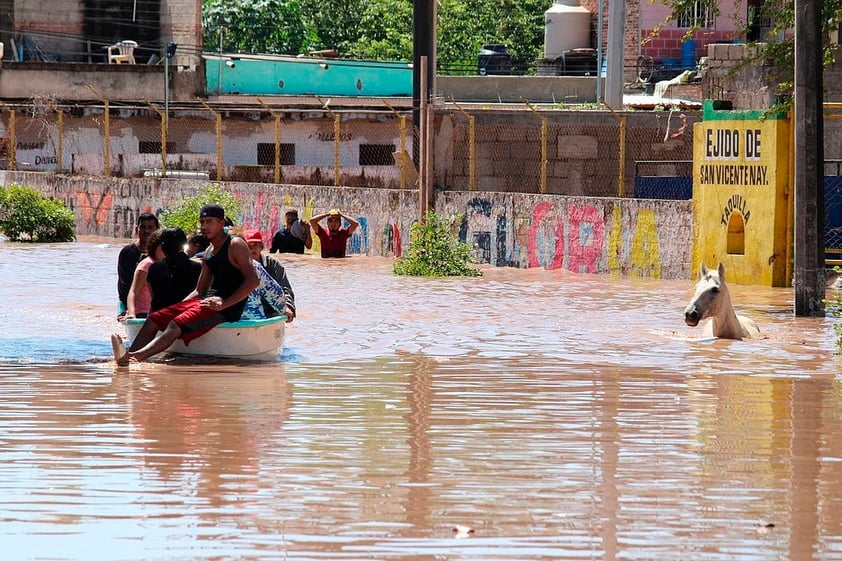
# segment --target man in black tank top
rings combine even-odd
[[[242,313],[247,297],[258,285],[259,281],[252,265],[248,246],[242,238],[229,236],[224,230],[225,220],[224,208],[214,203],[202,207],[200,211],[200,228],[203,234],[211,243],[202,262],[202,269],[195,289],[183,301],[151,313],[127,352],[119,335],[112,335],[112,347],[118,365],[126,365],[131,360],[139,362],[166,350],[177,339],[182,339],[185,344],[202,335],[220,323],[238,321]]]

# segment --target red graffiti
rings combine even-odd
[[[549,202],[544,202],[536,205],[533,210],[533,215],[530,227],[528,247],[528,267],[541,267],[538,255],[539,241],[539,232],[544,229],[543,224],[545,218],[553,208],[553,204]],[[563,248],[564,225],[562,220],[559,220],[554,229],[553,250],[554,257],[552,263],[548,268],[555,269],[562,267],[564,253]]]
[[[96,225],[99,227],[103,226],[107,220],[108,214],[111,208],[114,194],[110,191],[106,193],[95,196],[85,191],[77,191],[75,195],[78,207],[82,210],[84,222],[90,222],[93,215]]]
[[[576,272],[599,273],[597,262],[603,251],[604,231],[604,222],[597,208],[589,205],[581,206],[571,205],[568,210],[569,233],[568,238],[568,269]]]
[[[554,210],[553,203],[543,202],[534,206],[532,221],[530,226],[528,246],[528,267],[542,267],[539,251],[545,248],[553,256],[548,269],[558,269],[564,265],[565,251],[565,239],[568,250],[567,261],[567,269],[572,271],[598,273],[598,261],[603,252],[604,236],[604,225],[599,209],[591,205],[570,205],[567,210],[567,228],[563,217],[558,217],[554,226],[548,216]],[[541,234],[549,230],[554,233],[550,244]]]
[[[399,258],[402,254],[401,237],[399,228],[397,224],[392,224],[393,234],[393,252],[394,256]]]

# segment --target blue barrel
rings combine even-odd
[[[682,69],[689,70],[696,68],[696,43],[694,39],[690,39],[682,43],[681,62]]]

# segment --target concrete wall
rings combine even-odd
[[[92,85],[102,96],[111,101],[123,100],[140,103],[144,100],[164,103],[164,66],[70,63],[48,63],[30,62],[16,63],[5,61],[0,68],[0,98],[8,101],[16,99],[28,101],[34,98],[47,98],[60,102],[65,100],[84,101],[99,101],[98,97],[87,85]],[[194,101],[204,90],[200,73],[172,66],[170,70],[170,101]]]
[[[765,110],[774,104],[776,91],[775,82],[771,75],[771,67],[758,65],[744,65],[746,60],[755,56],[755,48],[742,44],[708,44],[707,57],[707,69],[702,81],[702,99],[726,100],[731,101],[734,109]]]
[[[707,99],[732,101],[734,109],[765,110],[774,104],[779,80],[774,77],[774,67],[758,64],[745,65],[746,60],[756,57],[756,48],[742,44],[709,44],[707,51],[707,68],[702,80],[702,98]],[[842,102],[842,49],[836,48],[833,64],[824,69],[823,82],[826,102]],[[831,120],[825,120],[825,127],[835,126]],[[833,136],[826,134],[826,144]]]
[[[661,278],[689,278],[692,243],[692,211],[690,201],[665,201],[576,197],[483,192],[438,193],[433,205],[438,213],[464,216],[459,236],[475,245],[478,262],[502,266],[565,269],[580,273],[615,274]],[[243,214],[236,219],[238,226],[260,229],[267,237],[279,227],[285,206],[300,207],[304,219],[337,206],[360,221],[361,227],[349,242],[351,254],[394,257],[409,245],[411,226],[417,218],[417,192],[411,190],[229,183],[224,186],[243,201]],[[160,212],[201,189],[207,182],[165,179],[114,179],[60,176],[28,172],[0,172],[0,185],[16,182],[38,188],[43,194],[63,200],[75,211],[78,234],[130,238],[139,212]]]
[[[524,99],[534,103],[596,103],[596,77],[548,76],[491,76],[436,76],[436,93],[447,100],[454,99],[461,101],[522,104]]]

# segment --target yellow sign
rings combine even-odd
[[[787,242],[788,198],[788,122],[782,119],[764,118],[759,112],[737,111],[714,111],[708,101],[705,107],[704,120],[694,126],[694,175],[693,192],[695,231],[693,272],[697,274],[701,261],[714,268],[721,260],[726,266],[729,282],[771,286],[787,286],[786,274],[789,246]]]

